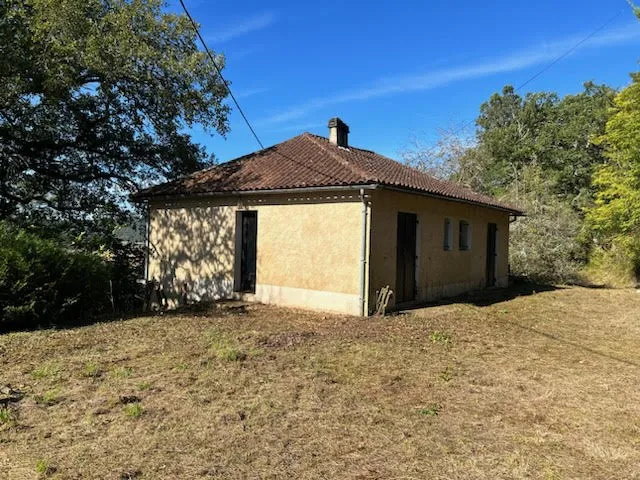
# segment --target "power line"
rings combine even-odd
[[[199,31],[197,25],[188,11],[183,0],[179,1],[185,13],[189,19],[196,33],[222,81],[247,125],[260,147],[264,150],[264,146],[257,135],[232,92],[228,83],[223,76],[221,71],[216,63],[214,58]],[[330,174],[326,173],[304,164],[292,157],[283,153],[276,149],[274,152],[284,158],[300,166],[311,170],[322,175],[327,176],[337,181],[341,181],[339,179]]]
[[[514,90],[518,91],[539,77],[558,63],[567,57],[581,46],[608,26],[620,16],[625,9],[624,7],[603,24],[594,30],[558,57],[535,74]]]
[[[612,23],[625,11],[626,7],[621,9],[614,15],[605,22],[591,32],[581,40],[572,46],[567,50],[529,78],[514,90],[515,93],[520,90],[541,76],[588,41]],[[472,121],[468,120],[463,122],[459,128],[453,131],[453,135],[456,135],[460,133],[472,123]],[[437,149],[436,145],[423,154],[429,155]]]
[[[226,79],[225,79],[212,54],[205,42],[200,32],[196,23],[189,12],[183,0],[179,0],[184,11],[191,23],[196,34],[203,46],[210,59],[233,101],[244,120],[260,147],[264,150],[264,146],[255,131],[231,90],[230,86]]]

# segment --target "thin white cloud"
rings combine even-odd
[[[241,90],[235,94],[236,98],[241,99],[242,99],[268,92],[270,89],[266,87],[258,87],[256,88]]]
[[[304,116],[314,110],[334,105],[355,101],[361,101],[396,94],[427,90],[447,85],[455,82],[525,69],[553,61],[585,37],[576,35],[558,41],[541,44],[531,48],[520,50],[492,60],[431,71],[426,73],[382,78],[370,85],[354,90],[314,99],[261,120],[259,124],[276,124],[290,121]],[[634,23],[601,34],[590,39],[580,46],[580,50],[610,47],[640,39],[640,25]]]
[[[269,12],[258,15],[251,16],[244,19],[239,23],[231,25],[222,26],[214,32],[208,33],[206,35],[206,40],[214,45],[226,42],[231,40],[268,27],[274,23],[276,19],[275,15]]]
[[[279,126],[271,130],[275,132],[301,132],[318,129],[326,125],[326,123],[314,122],[308,123],[301,123],[283,126]]]

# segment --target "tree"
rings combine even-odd
[[[205,54],[197,49],[194,32],[186,17],[162,12],[162,0],[6,0],[0,3],[0,218],[15,221],[108,221],[127,214],[126,196],[143,184],[159,178],[171,178],[203,167],[211,161],[200,146],[193,142],[184,129],[197,123],[207,131],[224,135],[227,131],[228,106],[223,103],[226,93],[223,83]],[[218,66],[223,67],[223,57],[217,57]]]
[[[475,171],[466,172],[461,164],[461,160],[464,156],[475,144],[474,139],[460,133],[462,128],[453,128],[441,129],[435,147],[429,147],[418,137],[411,138],[410,147],[405,149],[401,154],[402,159],[409,165],[440,179],[447,180],[466,185],[472,182]]]
[[[522,168],[518,185],[514,184],[507,198],[512,199],[518,197],[518,206],[527,213],[510,226],[510,268],[516,274],[540,281],[571,283],[579,280],[586,260],[586,251],[580,237],[582,224],[581,216],[571,205],[553,192],[553,179],[539,166],[528,165]],[[517,186],[519,192],[514,191]]]
[[[587,209],[587,220],[596,248],[611,252],[621,248],[629,262],[630,274],[635,274],[640,265],[640,138],[638,134],[640,127],[640,74],[632,74],[633,83],[616,95],[614,112],[606,124],[606,131],[600,139],[606,150],[607,161],[594,173],[593,184],[596,190],[594,206]]]
[[[615,92],[611,87],[586,82],[582,93],[561,98],[555,93],[545,92],[529,93],[524,98],[516,94],[512,87],[508,86],[503,89],[502,94],[495,94],[481,106],[480,115],[477,120],[478,130],[478,145],[486,151],[482,185],[487,193],[500,195],[520,180],[522,167],[529,165],[538,165],[554,179],[549,188],[571,202],[580,195],[580,205],[586,202],[592,174],[596,166],[604,162],[603,148],[593,142],[593,138],[603,133]]]
[[[581,93],[561,97],[553,92],[534,92],[522,97],[509,85],[480,106],[475,140],[463,142],[455,135],[447,135],[431,150],[417,150],[404,158],[420,168],[520,206],[528,215],[513,225],[511,256],[512,272],[540,280],[575,281],[587,258],[587,249],[582,232],[583,210],[593,199],[591,180],[594,171],[605,162],[603,146],[593,140],[603,134],[615,93],[610,87],[586,82]]]

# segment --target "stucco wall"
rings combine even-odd
[[[396,251],[397,217],[398,212],[416,213],[418,218],[417,235],[417,301],[425,301],[453,295],[484,287],[486,282],[486,244],[488,223],[497,223],[497,245],[496,274],[497,286],[506,286],[508,282],[508,239],[509,217],[507,213],[492,209],[429,197],[387,190],[375,190],[372,197],[370,272],[369,297],[375,299],[376,291],[388,284],[395,292],[396,272]],[[461,219],[469,222],[471,230],[471,249],[461,252],[458,247],[458,226]],[[444,251],[444,218],[449,218],[453,224],[452,250]],[[393,297],[389,305],[394,305]]]
[[[149,276],[162,282],[173,305],[177,301],[182,284],[186,283],[194,300],[208,300],[233,297],[236,223],[236,210],[244,209],[257,211],[257,270],[256,295],[247,297],[264,302],[340,311],[355,314],[359,313],[361,237],[362,229],[361,203],[356,193],[343,192],[330,195],[235,197],[186,200],[169,203],[151,203],[150,208],[150,242],[152,250],[149,260]]]

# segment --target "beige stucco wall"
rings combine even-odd
[[[374,304],[376,291],[388,284],[395,291],[396,273],[396,252],[397,216],[398,212],[416,213],[418,218],[416,277],[417,301],[425,301],[458,294],[475,289],[484,288],[486,281],[486,244],[488,223],[497,223],[497,247],[496,270],[497,286],[506,286],[508,282],[508,242],[509,216],[506,212],[463,203],[387,190],[375,190],[372,197],[370,273],[369,296]],[[463,251],[458,250],[458,223],[461,219],[469,222],[471,230],[471,250]],[[452,250],[444,251],[444,219],[449,217],[453,225]],[[394,305],[393,297],[389,305]]]
[[[339,311],[356,314],[360,311],[361,246],[362,230],[362,204],[356,191],[300,196],[272,195],[199,199],[150,203],[149,237],[152,253],[149,258],[149,277],[160,281],[169,295],[172,305],[176,304],[182,284],[186,283],[192,300],[209,300],[233,297],[236,229],[236,211],[244,209],[257,211],[257,277],[256,294],[247,298],[263,302]]]

